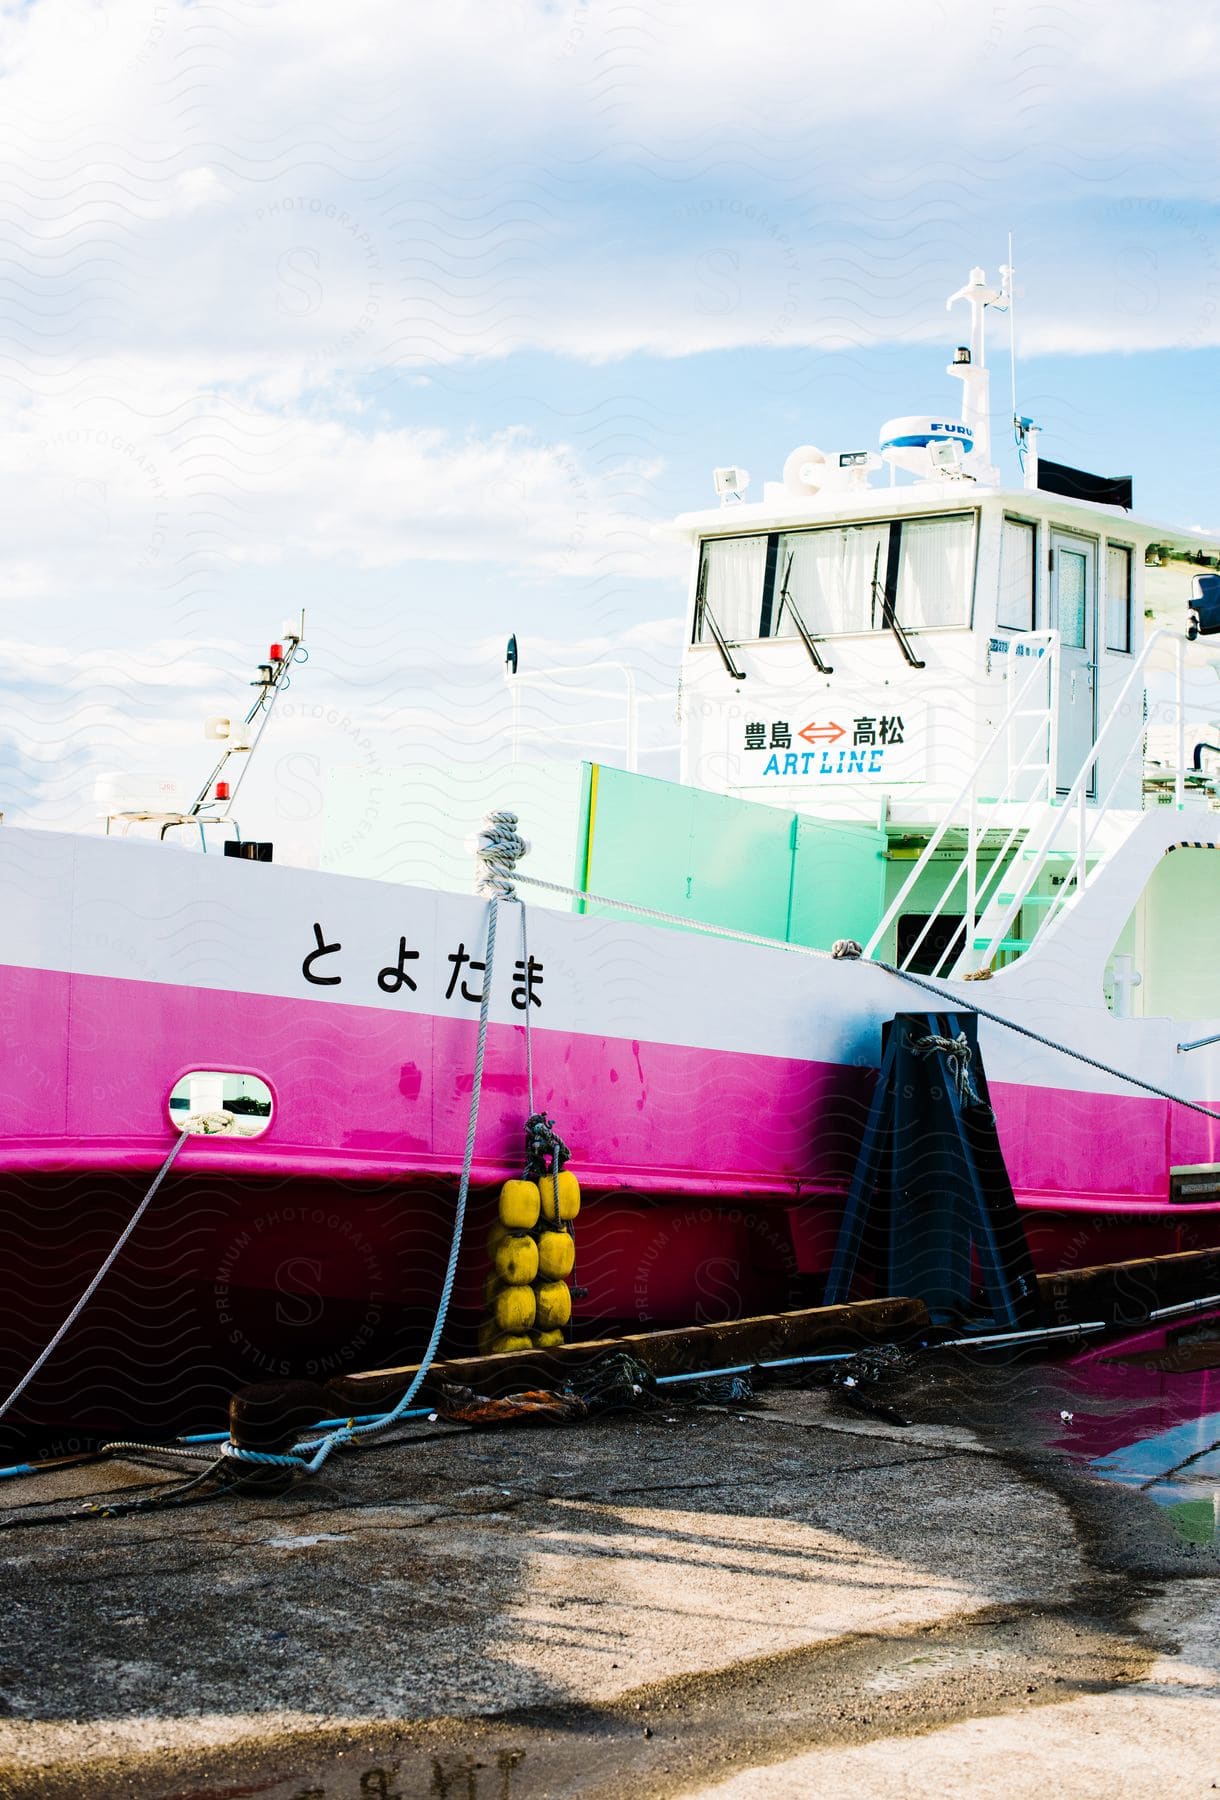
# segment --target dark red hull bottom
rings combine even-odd
[[[284,1376],[316,1380],[415,1360],[430,1332],[449,1246],[455,1193],[453,1183],[364,1185],[306,1178],[204,1178],[172,1175],[85,1313],[0,1429],[0,1457],[20,1454],[34,1430],[42,1448],[68,1450],[84,1433],[159,1432],[220,1428],[231,1392],[245,1383]],[[792,1206],[662,1199],[619,1192],[587,1196],[578,1225],[575,1331],[587,1337],[691,1323],[712,1323],[819,1303],[833,1248],[841,1203],[833,1196]],[[23,1174],[0,1182],[0,1393],[8,1393],[68,1313],[146,1191],[146,1177]],[[1023,1214],[1030,1248],[1040,1272],[1204,1247],[1220,1240],[1216,1215],[1184,1216],[1179,1229],[1125,1215],[1078,1217],[1038,1211]],[[472,1203],[445,1342],[449,1355],[473,1350],[483,1306],[487,1232],[495,1214],[495,1195],[484,1191]]]

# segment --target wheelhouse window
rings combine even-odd
[[[1106,552],[1105,617],[1105,645],[1108,650],[1130,652],[1132,648],[1132,550],[1125,546],[1108,544]]]
[[[906,521],[902,524],[899,548],[896,591],[896,612],[903,626],[911,629],[968,625],[974,544],[973,515],[967,514]]]
[[[709,540],[703,544],[699,580],[699,602],[696,613],[695,642],[711,640],[706,615],[710,610],[724,637],[732,644],[762,636],[762,611],[768,559],[768,538],[764,535]]]
[[[773,636],[796,636],[798,627],[791,607],[795,607],[811,632],[818,636],[869,631],[881,624],[881,603],[887,571],[889,524],[848,525],[781,535],[778,544],[776,596],[772,608]]]
[[[1032,522],[1009,518],[1002,521],[997,622],[999,629],[1026,631],[1034,629],[1036,598],[1036,527]]]
[[[781,533],[708,540],[702,544],[693,641],[713,641],[716,626],[728,644],[769,637],[819,638],[904,628],[920,629],[970,624],[976,514],[969,512],[933,517],[824,526]]]

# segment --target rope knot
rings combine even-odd
[[[838,939],[833,944],[831,954],[833,959],[840,960],[859,960],[863,954],[862,946],[856,941],[849,939]]]
[[[933,1034],[911,1039],[909,1046],[914,1055],[921,1057],[941,1053],[945,1055],[960,1105],[979,1107],[982,1103],[974,1087],[970,1072],[973,1053],[965,1034],[962,1030],[955,1038]]]
[[[531,1179],[538,1180],[547,1172],[559,1173],[569,1159],[570,1151],[555,1129],[555,1122],[544,1113],[534,1113],[528,1118],[525,1126],[526,1148],[526,1172]]]
[[[518,815],[509,811],[494,811],[487,814],[477,837],[476,852],[478,867],[475,890],[486,897],[498,900],[517,900],[513,877],[517,862],[528,853],[530,845],[517,831]]]

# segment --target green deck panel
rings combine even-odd
[[[866,944],[883,913],[887,863],[885,857],[887,839],[884,830],[861,823],[824,821],[798,815],[792,904],[788,937],[793,941],[828,950],[838,938],[848,938]]]
[[[822,822],[772,807],[594,764],[583,787],[588,815],[577,845],[577,884],[597,892],[678,915],[691,920],[827,948],[839,937],[867,938],[880,915],[884,880],[884,833],[872,827]],[[586,910],[606,913],[615,910],[590,904]]]
[[[594,806],[600,771],[599,766],[582,762],[579,806],[576,835],[576,863],[571,879],[573,886],[582,891],[590,888],[589,877]],[[574,901],[573,910],[583,913],[589,910],[583,901]]]
[[[601,765],[589,785],[594,799],[587,853],[588,889],[705,923],[724,925],[783,938],[786,934],[792,866],[792,817],[772,808]],[[610,911],[590,904],[590,912]]]

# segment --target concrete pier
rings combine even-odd
[[[1152,1503],[1094,1480],[1040,1444],[1037,1423],[1054,1403],[1054,1371],[957,1370],[944,1357],[923,1366],[898,1394],[907,1427],[852,1411],[825,1390],[772,1389],[751,1407],[671,1405],[563,1428],[416,1429],[416,1441],[337,1455],[321,1477],[281,1498],[232,1498],[177,1512],[78,1521],[0,1533],[6,1603],[0,1623],[0,1795],[18,1797],[267,1795],[276,1800],[532,1799],[543,1796],[715,1796],[717,1800],[864,1792],[872,1796],[1025,1795],[1041,1787],[1078,1796],[1207,1794],[1220,1777],[1220,1562],[1213,1548],[1180,1543]],[[150,1469],[126,1465],[61,1472],[0,1496],[55,1511],[110,1482],[147,1483]]]

